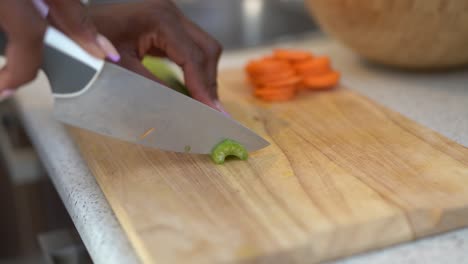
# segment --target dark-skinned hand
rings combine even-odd
[[[5,52],[7,62],[0,70],[0,100],[4,99],[12,95],[16,89],[34,79],[36,76],[42,60],[43,38],[48,21],[61,30],[80,45],[91,54],[99,58],[103,59],[107,57],[116,62],[119,58],[119,54],[110,42],[102,35],[98,34],[96,29],[86,13],[79,0],[45,0],[45,4],[49,6],[49,10],[42,9],[37,7],[43,6],[41,1],[23,0],[2,0],[0,3],[0,29],[6,34],[8,41]],[[48,11],[48,17],[45,16],[46,11]]]
[[[97,4],[89,8],[91,17],[99,32],[109,38],[116,47],[121,56],[119,64],[124,67],[152,79],[159,81],[140,63],[145,55],[153,55],[166,57],[181,67],[184,73],[185,82],[193,98],[212,107],[223,111],[217,97],[217,66],[221,51],[220,44],[183,15],[171,0],[149,0],[131,3],[113,4]]]

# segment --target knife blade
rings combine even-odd
[[[42,68],[48,77],[54,97],[54,116],[63,123],[82,128],[107,136],[153,148],[174,152],[187,152],[199,154],[209,154],[215,145],[225,139],[232,139],[245,146],[248,151],[254,151],[270,145],[267,141],[240,123],[209,107],[193,99],[156,82],[116,65],[93,57],[86,52],[69,38],[56,29],[49,27],[46,32],[44,62]]]

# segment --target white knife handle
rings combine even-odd
[[[44,39],[45,44],[44,57],[42,68],[48,77],[54,96],[59,97],[72,97],[81,95],[88,89],[103,67],[105,61],[94,57],[88,53],[72,40],[56,29],[52,27],[48,27]]]
[[[103,67],[104,61],[95,57],[94,57],[87,52],[76,43],[64,34],[53,27],[49,26],[46,31],[44,39],[44,43],[48,46],[54,48],[68,56],[69,56],[98,71]]]
[[[72,97],[80,95],[88,89],[103,67],[104,61],[100,59],[96,58],[89,54],[77,44],[58,30],[52,27],[48,27],[44,39],[45,46],[44,51],[44,57],[42,67],[49,80],[52,92],[57,97]],[[6,35],[0,31],[0,55],[4,54],[7,41]]]

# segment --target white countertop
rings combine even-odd
[[[138,263],[138,259],[94,178],[85,164],[63,126],[51,117],[52,101],[45,78],[42,74],[37,80],[20,91],[14,98],[23,119],[26,128],[50,176],[77,228],[92,258],[95,263]],[[296,47],[331,56],[334,66],[343,73],[343,83],[378,102],[468,147],[468,70],[454,73],[415,74],[401,73],[369,65],[335,42],[320,36],[283,44],[280,46]],[[373,263],[377,264],[404,263],[463,263],[468,261],[468,228],[456,231],[341,260],[333,263],[344,264]],[[220,68],[242,66],[247,59],[270,51],[269,47],[259,49],[228,53],[222,56]]]

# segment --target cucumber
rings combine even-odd
[[[191,96],[187,88],[186,87],[174,72],[169,66],[165,60],[161,58],[150,56],[145,56],[142,63],[146,69],[147,69],[154,75],[168,86],[173,89],[187,96]]]

